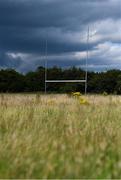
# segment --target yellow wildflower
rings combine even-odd
[[[72,92],[73,96],[78,97],[82,95],[80,92],[73,92],[73,94]]]
[[[81,105],[89,105],[89,103],[86,99],[82,98],[80,98],[79,101]]]

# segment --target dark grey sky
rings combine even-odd
[[[65,67],[67,67],[75,65],[79,67],[84,67],[85,60],[86,56],[86,47],[87,49],[86,40],[88,24],[90,26],[89,65],[89,69],[97,71],[104,70],[111,68],[117,68],[121,69],[121,0],[0,0],[0,68],[14,68],[22,72],[27,72],[27,71],[36,69],[40,65],[44,65],[45,53],[45,40],[48,39],[48,62],[49,66],[55,65]]]

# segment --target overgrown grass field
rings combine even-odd
[[[100,96],[94,95],[85,97],[90,104],[81,104],[77,98],[65,95],[35,95],[19,94],[21,95],[13,94],[0,95],[0,178],[35,178],[87,178],[121,178],[121,96]]]

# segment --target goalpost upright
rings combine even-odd
[[[87,93],[87,88],[88,74],[88,66],[89,52],[89,44],[90,30],[88,25],[87,36],[87,51],[86,62],[86,66],[85,73],[86,71],[85,76],[85,96]]]

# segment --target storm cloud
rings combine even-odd
[[[48,66],[52,66],[55,65],[59,66],[64,67],[76,66],[84,68],[85,64],[87,44],[87,31],[88,25],[90,28],[89,59],[88,68],[95,71],[104,70],[111,68],[117,68],[121,69],[121,0],[52,0],[0,0],[0,68],[14,68],[19,71],[26,72],[31,70],[35,70],[39,65],[44,65],[45,55],[45,42],[47,39],[48,45]]]

